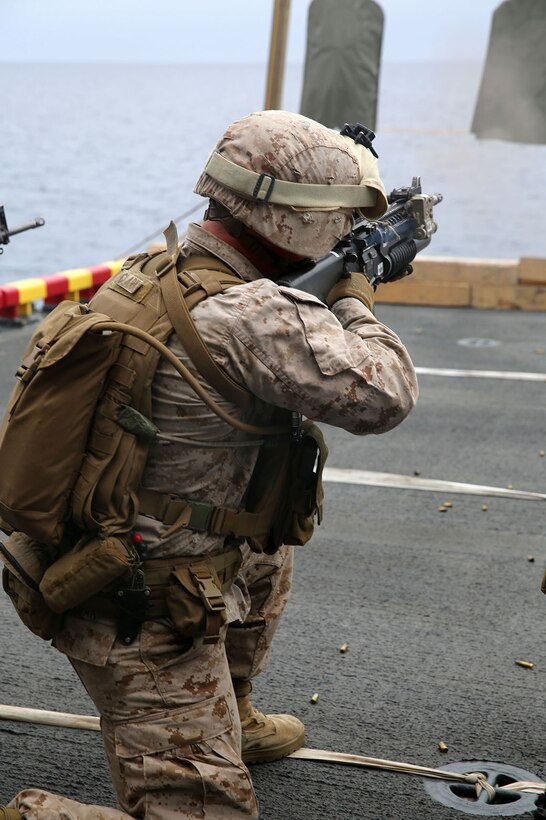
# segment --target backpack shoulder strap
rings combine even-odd
[[[198,255],[200,256],[191,256],[181,261],[177,267],[179,281],[183,291],[183,296],[190,311],[200,302],[209,297],[223,292],[232,287],[245,284],[244,280],[230,268],[215,257]]]
[[[178,275],[177,266],[180,256],[174,253],[163,258],[156,272],[159,279],[162,295],[170,322],[195,366],[208,383],[213,387],[225,398],[244,409],[251,409],[255,402],[253,395],[229,376],[215,361],[198,331],[190,314],[190,307],[185,297],[186,292],[191,299],[192,306],[208,296],[222,292],[233,285],[245,284],[243,280],[221,262],[211,257],[192,257],[182,262],[182,273]]]

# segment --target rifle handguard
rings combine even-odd
[[[374,290],[366,278],[362,273],[351,272],[348,276],[343,276],[333,287],[328,294],[326,300],[327,305],[331,308],[333,304],[341,299],[349,297],[356,298],[366,306],[371,311],[373,311],[374,301]]]

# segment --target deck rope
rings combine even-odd
[[[349,765],[366,768],[371,768],[472,785],[476,788],[477,798],[482,790],[486,791],[491,801],[498,792],[505,791],[542,794],[546,791],[546,782],[540,781],[519,781],[510,783],[505,786],[495,787],[489,783],[486,776],[482,772],[460,773],[426,767],[420,765],[346,753],[306,748],[301,748],[288,756],[292,758]]]
[[[477,798],[484,789],[487,793],[490,801],[494,799],[497,793],[504,791],[540,794],[546,792],[546,782],[538,781],[518,781],[505,786],[493,787],[488,781],[486,776],[480,772],[460,773],[426,767],[420,765],[347,753],[307,748],[301,748],[287,757],[296,759],[341,764],[367,768],[371,768],[471,785],[475,785]],[[6,705],[0,705],[0,720],[9,720],[78,729],[100,731],[100,722],[98,717]]]

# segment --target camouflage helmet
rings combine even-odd
[[[323,257],[351,228],[353,211],[357,209],[368,218],[377,218],[386,211],[387,203],[384,186],[379,176],[376,159],[367,149],[334,131],[306,117],[286,111],[273,110],[252,113],[230,125],[213,151],[195,187],[195,193],[218,201],[239,221],[278,247],[312,259]]]

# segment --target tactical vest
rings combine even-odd
[[[169,250],[129,257],[118,275],[104,285],[88,306],[64,301],[40,324],[25,353],[0,431],[0,527],[9,532],[21,532],[49,549],[50,558],[62,557],[72,577],[71,558],[80,566],[90,533],[101,539],[101,561],[111,560],[118,539],[126,542],[139,512],[159,519],[168,528],[184,527],[221,536],[245,539],[255,551],[274,552],[282,543],[303,544],[311,537],[315,515],[320,520],[322,509],[321,473],[327,451],[319,429],[308,421],[294,429],[290,412],[279,411],[275,425],[262,426],[243,423],[222,409],[165,345],[174,329],[200,374],[223,396],[241,407],[250,408],[254,402],[252,395],[228,376],[214,361],[193,322],[189,311],[202,300],[245,282],[216,258],[196,256],[182,259],[171,235]],[[151,387],[160,354],[165,356],[201,397],[226,423],[250,433],[265,436],[242,508],[221,507],[152,491],[140,485],[150,445],[157,431],[151,420]],[[122,569],[138,563],[138,555],[130,554]]]

